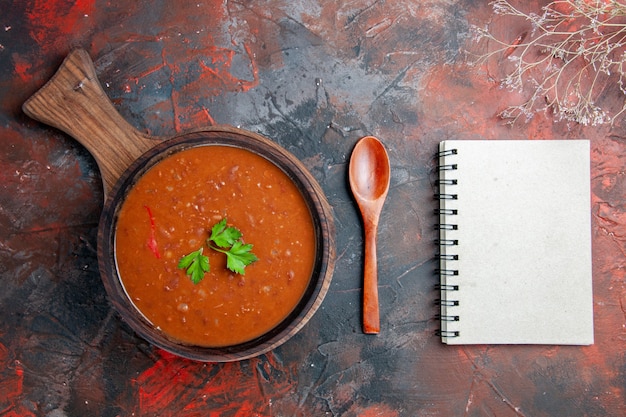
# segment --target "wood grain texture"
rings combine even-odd
[[[364,227],[364,248],[363,297],[363,331],[367,334],[378,334],[380,330],[380,320],[378,288],[377,236],[380,214],[389,189],[390,177],[390,164],[388,155],[382,143],[376,138],[372,136],[366,136],[359,140],[354,149],[350,160],[349,177],[352,191],[360,209]]]
[[[7,414],[92,416],[173,415],[346,416],[390,417],[421,416],[625,416],[626,412],[626,350],[624,263],[626,227],[625,205],[626,124],[583,126],[557,121],[550,111],[510,127],[496,116],[510,105],[520,103],[524,94],[498,87],[497,79],[512,63],[496,53],[485,66],[467,66],[465,61],[498,47],[478,42],[472,28],[493,27],[510,40],[533,29],[529,21],[496,15],[489,1],[322,1],[222,2],[210,0],[159,2],[37,0],[7,3],[0,33],[0,126],[2,143],[0,193],[0,376],[0,406]],[[148,344],[119,319],[100,281],[96,247],[99,214],[102,210],[102,185],[97,165],[88,152],[60,131],[26,119],[20,108],[26,99],[49,79],[71,49],[80,46],[89,51],[104,91],[127,121],[141,131],[164,137],[200,126],[226,124],[261,133],[293,153],[314,173],[335,213],[337,259],[333,281],[320,309],[296,336],[278,348],[251,360],[217,364],[188,361]],[[590,347],[447,346],[434,333],[439,328],[435,269],[434,156],[441,139],[592,139],[592,191],[595,345]],[[363,227],[348,185],[348,157],[359,138],[369,134],[382,138],[392,160],[391,185],[378,228],[378,265],[381,333],[374,338],[361,332]],[[597,105],[613,103],[612,112],[621,110],[624,97],[616,83]],[[541,12],[539,2],[515,2],[526,11]]]
[[[23,111],[32,118],[57,128],[69,134],[86,147],[96,160],[102,176],[105,194],[108,192],[126,168],[144,152],[163,140],[140,132],[128,123],[115,109],[103,90],[97,78],[92,61],[87,52],[82,49],[76,49],[69,54],[53,77],[36,93],[23,104]]]
[[[132,163],[112,189],[106,201],[98,232],[98,260],[103,282],[111,302],[130,326],[140,335],[154,345],[180,356],[194,360],[210,362],[231,362],[255,357],[272,350],[289,340],[307,324],[321,305],[330,287],[335,267],[335,231],[333,211],[317,181],[297,158],[280,146],[262,135],[227,126],[215,126],[179,135],[157,145]],[[213,348],[181,344],[169,338],[140,315],[130,301],[119,279],[115,257],[115,234],[117,214],[129,190],[143,173],[171,154],[191,146],[224,145],[244,148],[269,160],[288,174],[304,197],[312,216],[316,233],[316,259],[311,279],[300,302],[283,322],[263,336],[248,342],[233,346]]]
[[[98,256],[100,273],[112,303],[136,332],[152,343],[177,355],[200,361],[227,362],[251,358],[274,349],[295,335],[311,318],[320,306],[329,288],[333,275],[335,259],[334,225],[333,212],[320,186],[302,162],[290,152],[262,135],[229,126],[198,127],[170,138],[154,137],[140,133],[118,113],[102,89],[96,75],[92,61],[86,51],[78,49],[71,52],[51,80],[24,103],[23,109],[30,117],[65,131],[85,146],[95,158],[102,175],[105,194],[105,204],[100,222],[98,236]],[[317,257],[311,280],[302,300],[290,315],[276,328],[251,342],[231,347],[217,349],[183,345],[170,339],[141,315],[130,301],[118,277],[115,256],[115,244],[116,214],[129,190],[143,173],[160,160],[179,149],[209,144],[222,144],[244,148],[264,157],[280,167],[292,179],[306,200],[315,224],[317,245]]]

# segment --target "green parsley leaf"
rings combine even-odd
[[[226,228],[227,219],[225,218],[212,227],[211,234],[208,240],[214,242],[218,247],[223,248],[228,248],[232,246],[237,241],[241,238],[242,234],[240,230],[231,226]]]
[[[245,273],[245,267],[259,259],[251,251],[253,244],[244,244],[241,240],[237,240],[229,250],[224,252],[227,257],[227,268],[232,271],[244,275]]]
[[[212,227],[211,231],[211,235],[207,240],[208,247],[214,250],[225,254],[227,258],[227,268],[233,272],[245,275],[245,267],[259,259],[251,252],[253,245],[244,243],[241,239],[242,234],[240,230],[232,226],[226,227],[227,219],[225,218]],[[178,265],[178,269],[185,269],[187,274],[195,285],[204,278],[205,273],[210,271],[209,260],[207,256],[202,255],[203,248],[200,249],[182,257]],[[212,245],[212,241],[216,246]]]
[[[181,258],[178,265],[178,269],[186,269],[186,273],[190,278],[194,284],[198,283],[204,278],[204,274],[210,270],[209,260],[207,256],[202,255],[203,251],[203,248],[202,248],[189,254]]]

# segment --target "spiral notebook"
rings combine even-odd
[[[588,140],[447,140],[440,143],[438,156],[439,244],[440,335],[442,342],[449,344],[534,344],[585,345],[594,344],[593,323],[590,182],[590,146]]]

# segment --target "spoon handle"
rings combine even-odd
[[[380,330],[379,308],[378,289],[377,264],[377,246],[376,242],[377,230],[377,224],[365,224],[364,274],[363,291],[363,331],[367,334],[378,334]]]

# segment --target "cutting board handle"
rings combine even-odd
[[[76,49],[69,54],[51,80],[24,103],[23,110],[29,117],[64,131],[80,142],[95,158],[102,176],[105,196],[129,165],[146,151],[163,140],[140,132],[128,123],[117,111],[103,90],[97,78],[93,63],[87,52],[82,49]]]

